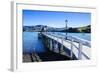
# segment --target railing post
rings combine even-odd
[[[58,42],[58,38],[57,37],[56,49],[57,49],[57,53],[59,53],[59,47],[57,46],[59,46]]]
[[[71,53],[70,57],[73,58],[73,39],[71,37]]]
[[[50,48],[51,52],[53,48],[52,45],[53,47],[52,42],[52,38],[50,41]]]
[[[62,44],[61,42],[61,46],[60,53],[62,53],[63,49],[63,38],[61,38]]]
[[[56,45],[55,50],[58,54],[59,53],[58,48],[58,42],[57,40],[55,47]]]
[[[55,39],[53,44],[54,48],[53,47],[55,53],[56,51],[56,42]]]
[[[82,44],[83,43],[79,42],[79,46],[78,53],[78,59],[81,60],[82,58]]]

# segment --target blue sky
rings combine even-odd
[[[49,11],[45,11],[31,10],[23,10],[23,25],[26,26],[42,25],[47,25],[48,26],[60,28],[58,27],[62,28],[60,27],[65,27],[66,26],[65,21],[67,18],[68,22],[68,27],[79,27],[89,25],[91,25],[91,13],[84,13],[80,12],[82,13],[76,12],[59,12]]]

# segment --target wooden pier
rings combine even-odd
[[[55,34],[51,32],[41,32],[42,39],[44,43],[44,45],[48,48],[50,49],[48,50],[55,52],[55,53],[59,53],[60,54],[70,58],[70,59],[77,60],[75,59],[82,60],[90,59],[91,55],[90,57],[91,49],[90,51],[91,45],[90,41],[84,40],[77,37],[71,36],[69,36],[65,35],[67,36],[59,35]]]
[[[79,38],[75,36],[71,36],[56,34],[52,32],[41,32],[38,34],[38,38],[42,40],[44,45],[45,46],[47,51],[42,53],[38,53],[34,51],[35,52],[29,53],[27,53],[23,54],[23,62],[35,62],[50,61],[61,61],[65,60],[63,61],[68,60],[66,61],[71,60],[89,60],[91,57],[90,52],[91,54],[91,45],[90,41],[84,40]]]

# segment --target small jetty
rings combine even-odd
[[[43,40],[45,45],[47,45],[45,46],[51,50],[49,51],[52,51],[56,53],[58,53],[65,56],[69,57],[71,59],[76,59],[80,60],[85,59],[83,60],[88,59],[90,59],[90,51],[91,45],[90,41],[85,40],[75,36],[59,35],[58,33],[58,35],[54,33],[50,32],[42,32],[41,34],[43,38],[41,39]]]
[[[75,36],[70,36],[57,34],[50,32],[41,32],[38,34],[38,38],[42,40],[44,45],[47,49],[47,51],[42,53],[38,53],[34,52],[29,54],[23,54],[23,62],[36,62],[51,61],[63,61],[68,60],[66,61],[71,60],[89,60],[91,56],[90,55],[90,51],[91,45],[90,41],[89,41],[82,39],[79,38]]]

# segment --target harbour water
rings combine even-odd
[[[26,53],[37,52],[37,53],[41,52],[45,52],[46,50],[45,46],[44,45],[42,40],[40,39],[38,39],[38,32],[23,32],[23,52]],[[76,36],[83,39],[90,41],[91,41],[91,34],[89,33],[67,33],[68,34],[66,35],[72,36]],[[65,33],[64,33],[58,32],[64,35],[67,34]]]

